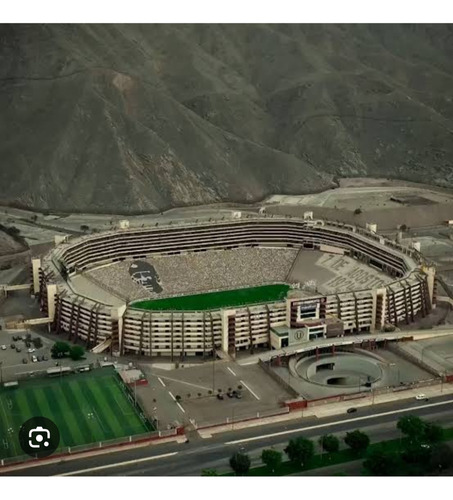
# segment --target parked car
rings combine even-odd
[[[241,399],[242,397],[242,393],[239,391],[237,391],[235,395],[235,396],[237,399]]]
[[[227,396],[230,398],[233,398],[234,396],[233,392],[229,391],[231,392],[227,392]]]
[[[33,363],[37,362],[38,361],[36,356],[34,354],[31,359]]]
[[[224,399],[224,395],[220,393],[218,394],[217,395],[217,399],[222,400]]]
[[[26,341],[25,344],[27,348],[30,348],[31,347],[31,343],[28,341]]]
[[[16,352],[19,353],[23,350],[21,348],[17,346],[16,348]]]
[[[12,339],[13,341],[17,341],[18,339],[18,337],[17,336],[13,336]]]
[[[10,349],[15,349],[15,347],[16,347],[14,343],[12,343],[10,347],[12,348]]]
[[[42,356],[37,355],[39,356],[37,356],[37,361],[40,362],[43,360]]]
[[[357,408],[349,408],[348,410],[347,408],[347,413],[353,413],[357,412]]]
[[[429,400],[426,396],[425,394],[419,394],[415,396],[415,399],[419,401],[427,401]]]
[[[2,345],[1,348],[2,350],[6,350],[7,349],[6,345]]]
[[[27,358],[23,358],[22,361],[23,364],[27,364],[28,363],[28,359]]]
[[[33,348],[29,348],[28,351],[28,353],[32,353],[35,352],[35,349]]]

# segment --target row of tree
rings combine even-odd
[[[422,475],[432,472],[439,472],[453,465],[453,452],[447,444],[443,443],[444,431],[442,427],[434,423],[427,422],[416,416],[409,415],[399,419],[397,426],[402,435],[399,446],[374,446],[367,452],[370,442],[369,435],[359,430],[348,432],[343,439],[351,454],[351,458],[365,457],[363,464],[365,472],[369,475]],[[315,445],[312,440],[302,437],[298,437],[290,440],[284,451],[290,462],[305,467],[315,455]],[[283,461],[283,453],[274,449],[263,449],[261,459],[271,475],[279,471]],[[248,454],[241,452],[236,452],[231,457],[229,461],[230,466],[236,475],[246,475],[250,469],[251,461]],[[340,447],[340,440],[336,435],[328,434],[320,437],[318,442],[322,450],[328,454],[338,452]],[[217,475],[216,470],[203,470],[203,475]]]
[[[290,461],[303,467],[315,456],[315,445],[312,440],[302,437],[298,437],[290,440],[284,451]],[[359,430],[355,430],[346,434],[344,441],[353,454],[359,455],[366,450],[370,442],[368,435]],[[275,474],[279,469],[283,461],[283,453],[274,449],[264,449],[261,455],[261,459],[268,469],[271,474]],[[251,461],[248,454],[241,452],[237,452],[229,459],[230,466],[236,475],[245,475],[249,470],[251,465]],[[327,453],[332,453],[338,451],[340,446],[340,439],[333,435],[329,434],[321,436],[318,442],[322,449]],[[212,470],[205,470],[202,475],[217,475],[216,471]]]
[[[441,426],[424,420],[416,416],[409,415],[399,419],[397,426],[403,436],[401,443],[397,450],[384,446],[376,447],[371,450],[363,464],[366,472],[370,475],[388,476],[401,475],[407,476],[412,475],[420,476],[429,473],[439,473],[453,465],[453,451],[447,444],[442,442],[445,433]]]

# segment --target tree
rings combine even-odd
[[[304,465],[313,457],[314,453],[314,446],[313,442],[303,437],[298,437],[300,438],[291,439],[287,446],[284,450],[287,455],[292,462],[297,463]]]
[[[358,215],[362,213],[362,209],[360,208],[356,208],[354,211],[354,215]]]
[[[397,427],[404,435],[408,437],[410,441],[422,441],[424,437],[425,433],[426,424],[420,417],[413,415],[408,415],[402,417],[398,420]]]
[[[422,444],[418,441],[414,441],[406,444],[401,454],[402,460],[407,464],[411,465],[415,473],[419,475],[428,469],[430,460],[431,452],[430,446],[426,444]]]
[[[371,450],[363,464],[364,468],[370,475],[379,476],[386,476],[393,475],[400,469],[398,466],[398,458],[391,452],[386,451],[382,448],[378,447]]]
[[[51,350],[51,354],[53,358],[61,358],[67,356],[70,350],[71,349],[69,344],[65,342],[59,341],[58,341],[52,346]]]
[[[78,345],[73,345],[75,346],[70,347],[69,356],[70,356],[72,360],[76,361],[82,359],[85,353],[85,351],[83,347]]]
[[[89,230],[89,226],[84,224],[83,223],[80,227],[80,231],[81,230],[85,232]]]
[[[213,469],[203,469],[201,475],[204,476],[218,476],[218,474],[217,470]]]
[[[443,429],[440,425],[433,423],[426,423],[425,426],[424,438],[429,442],[432,443],[436,443],[442,441],[443,435]]]
[[[329,453],[335,452],[339,450],[339,440],[336,436],[332,435],[324,435],[319,439],[319,443],[323,450]]]
[[[35,348],[38,349],[42,347],[43,346],[42,339],[39,337],[37,337],[32,340]]]
[[[357,430],[347,433],[344,439],[345,444],[356,454],[360,454],[364,452],[367,448],[369,446],[370,440],[367,434],[359,430]]]
[[[250,459],[248,455],[243,453],[237,452],[229,459],[230,467],[232,468],[236,475],[245,475],[249,471],[251,463]]]
[[[446,443],[442,443],[435,446],[432,450],[430,460],[430,466],[431,470],[436,470],[440,472],[444,469],[451,467],[453,464],[453,451]]]
[[[181,399],[181,396],[180,395],[176,395],[175,398],[175,399],[178,403]]]
[[[270,470],[273,474],[279,468],[282,462],[282,453],[276,450],[272,449],[264,449],[261,454],[261,458],[263,462]]]

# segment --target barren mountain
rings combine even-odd
[[[176,206],[224,201],[254,201],[270,193],[303,193],[329,188],[342,176],[388,176],[447,186],[453,186],[453,27],[438,25],[269,25],[4,25],[0,27],[0,202],[71,211],[151,211]]]

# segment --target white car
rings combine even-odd
[[[36,356],[32,356],[32,358],[31,359],[33,363],[37,362],[37,357]]]
[[[28,351],[28,353],[32,353],[35,352],[35,349],[33,348],[29,348]]]
[[[417,394],[419,395],[415,396],[415,399],[419,401],[421,400],[426,401],[428,401],[428,399],[425,394]]]
[[[6,345],[2,345],[1,348],[2,350],[6,350],[7,349]]]

